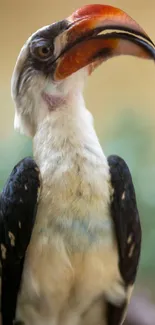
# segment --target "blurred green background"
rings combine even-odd
[[[88,81],[85,90],[85,97],[87,106],[94,115],[96,129],[104,150],[107,155],[112,154],[117,154],[123,157],[127,162],[132,173],[134,183],[136,191],[139,209],[142,223],[143,237],[142,253],[137,284],[137,291],[142,289],[149,288],[150,295],[155,298],[155,252],[155,145],[154,141],[155,137],[155,98],[154,94],[155,76],[155,70],[154,63],[149,61],[141,60],[130,57],[120,57],[112,60],[105,63],[98,69],[94,73]],[[0,165],[0,188],[2,188],[13,166],[22,158],[32,154],[32,148],[31,141],[23,136],[16,134],[13,129],[14,110],[10,92],[10,81],[16,58],[23,44],[30,34],[40,27],[66,17],[72,13],[76,8],[89,3],[98,3],[98,1],[68,0],[63,1],[59,0],[32,0],[34,1],[9,0],[1,1],[0,8],[0,38],[1,42],[0,61],[0,99],[1,103],[0,118],[0,150],[1,154]],[[151,0],[146,1],[142,0],[128,0],[108,1],[105,2],[123,9],[142,25],[151,38],[155,41],[155,24],[154,20],[155,6],[155,2]]]

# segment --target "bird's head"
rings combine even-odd
[[[32,35],[25,44],[20,53],[13,73],[12,82],[12,95],[15,102],[16,109],[15,120],[15,128],[28,135],[34,136],[39,124],[47,115],[51,115],[55,111],[64,108],[74,95],[78,96],[82,91],[85,79],[99,64],[109,58],[123,54],[130,55],[150,59],[155,59],[155,49],[154,45],[148,36],[144,31],[134,20],[121,10],[107,5],[88,5],[79,9],[66,19],[42,28]]]

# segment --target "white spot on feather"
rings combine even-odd
[[[128,256],[130,259],[132,256],[135,248],[135,244],[133,244],[130,249]]]
[[[15,246],[15,237],[12,232],[8,232],[8,235],[10,239],[11,245],[11,246]]]
[[[127,244],[130,244],[132,240],[132,234],[130,234],[127,240]]]
[[[6,259],[6,251],[7,251],[5,246],[2,244],[1,245],[2,259]]]
[[[124,191],[121,198],[123,201],[125,198],[125,191]]]

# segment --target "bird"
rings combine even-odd
[[[12,96],[15,104],[14,128],[32,138],[33,146],[33,157],[24,158],[13,171],[6,184],[0,198],[1,292],[1,310],[3,325],[121,325],[125,317],[135,283],[140,258],[142,233],[134,186],[130,171],[124,159],[116,155],[106,157],[98,139],[94,126],[92,115],[86,107],[83,95],[83,90],[87,77],[102,63],[110,58],[121,55],[130,55],[145,59],[155,60],[155,47],[153,42],[141,27],[130,16],[120,9],[107,5],[98,4],[80,7],[67,18],[41,28],[29,37],[19,54],[13,73],[11,85]]]

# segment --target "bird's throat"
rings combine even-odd
[[[38,165],[41,170],[41,173],[49,175],[53,173],[53,169],[57,168],[58,164],[58,161],[62,163],[63,162],[65,167],[65,161],[67,161],[68,167],[74,159],[75,157],[75,161],[78,154],[83,161],[87,151],[89,154],[89,159],[99,159],[104,160],[105,158],[97,137],[94,129],[92,121],[92,117],[88,110],[85,108],[84,103],[83,97],[78,96],[71,102],[67,102],[66,105],[60,104],[60,108],[56,107],[54,111],[49,113],[41,123],[40,123],[33,141],[34,157]],[[58,98],[59,103],[62,103],[60,98]],[[53,107],[54,107],[53,99],[51,99]],[[47,96],[45,100],[50,100]]]
[[[51,95],[45,92],[43,92],[42,95],[42,97],[45,102],[47,106],[49,111],[53,111],[60,108],[61,107],[65,106],[67,103],[67,98],[62,96],[54,95],[53,94]]]

